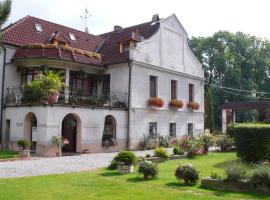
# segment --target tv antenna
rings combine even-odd
[[[86,4],[86,7],[84,11],[84,15],[82,16],[80,16],[83,21],[84,19],[85,27],[85,32],[88,33],[89,33],[89,31],[87,25],[87,19],[91,16],[88,11],[87,6]]]

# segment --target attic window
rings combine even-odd
[[[69,33],[70,39],[74,41],[76,40],[76,38],[74,34],[73,33]]]
[[[42,32],[42,28],[41,24],[35,23],[35,25],[36,31],[41,32]]]

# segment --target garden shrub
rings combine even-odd
[[[261,165],[259,166],[255,169],[254,170],[251,176],[250,181],[252,183],[256,186],[264,185],[270,188],[270,166],[263,166]]]
[[[183,155],[184,154],[184,150],[181,148],[177,146],[174,146],[173,149],[173,154],[176,155]]]
[[[202,134],[199,136],[199,140],[202,146],[207,153],[209,149],[209,147],[213,146],[215,142],[214,137],[212,134]]]
[[[225,172],[227,176],[226,180],[230,182],[238,182],[246,177],[247,171],[247,170],[245,165],[241,163],[235,162],[236,163],[232,163],[232,164],[225,167]]]
[[[141,175],[142,173],[144,177],[146,179],[151,179],[157,176],[158,172],[158,168],[156,164],[152,164],[151,162],[143,162],[141,163],[140,164],[138,170],[138,171]]]
[[[180,166],[180,164],[177,168],[175,172],[176,179],[179,180],[183,180],[185,184],[195,184],[199,178],[199,173],[193,166],[189,164],[189,165]]]
[[[18,139],[17,144],[21,149],[25,150],[30,147],[30,142],[27,140],[19,140]]]
[[[218,147],[220,147],[221,151],[226,151],[232,148],[233,142],[232,138],[226,135],[222,134],[223,135],[216,135],[215,138],[215,145]]]
[[[249,162],[257,162],[266,160],[270,160],[270,124],[247,123],[243,124],[235,124],[228,127],[228,134],[232,135],[234,137],[235,143],[237,150],[237,155],[243,160]]]
[[[110,170],[114,170],[117,169],[117,164],[118,166],[117,160],[116,162],[115,157],[110,163],[107,168]]]
[[[170,137],[166,137],[160,136],[159,139],[159,146],[162,147],[168,148],[170,144]]]
[[[117,163],[122,163],[126,165],[131,165],[135,163],[137,158],[136,159],[136,154],[135,156],[134,152],[130,151],[121,151],[114,157],[116,158],[114,158]]]
[[[201,147],[201,144],[199,140],[195,138],[194,138],[191,136],[186,135],[182,137],[179,142],[180,147],[182,147],[184,151],[188,152],[187,153],[187,157],[194,157],[197,153]]]
[[[221,179],[221,177],[216,173],[211,172],[210,178],[213,179]]]
[[[154,154],[158,157],[162,158],[166,158],[166,160],[169,156],[169,153],[167,149],[163,147],[159,147],[154,150]]]

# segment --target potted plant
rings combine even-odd
[[[158,107],[159,108],[163,107],[164,103],[164,102],[161,98],[155,97],[151,98],[148,100],[148,105],[151,107]]]
[[[49,71],[47,72],[46,72],[44,77],[43,78],[43,88],[45,92],[45,95],[47,95],[47,101],[50,103],[57,103],[60,93],[61,89],[66,85],[63,82],[61,75],[57,72]]]
[[[194,102],[188,102],[187,104],[187,108],[191,110],[197,110],[201,107],[200,106],[198,103]]]
[[[133,152],[129,151],[122,151],[118,153],[114,159],[116,160],[118,168],[118,171],[121,173],[129,173],[133,172],[134,168],[134,164],[136,161],[136,156]]]
[[[183,101],[175,99],[174,99],[169,102],[169,106],[172,108],[177,109],[183,108]]]
[[[56,155],[57,157],[61,157],[62,155],[62,150],[65,145],[69,144],[69,141],[66,139],[62,137],[58,136],[53,136],[52,139],[53,146],[54,144],[57,148]]]
[[[19,153],[20,157],[30,157],[30,151],[29,146],[30,148],[30,142],[27,140],[21,140],[17,141],[17,144],[19,148]]]

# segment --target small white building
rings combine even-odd
[[[4,77],[0,88],[3,88],[2,131],[1,140],[2,146],[17,150],[16,142],[20,139],[27,139],[31,141],[31,149],[39,155],[48,156],[55,156],[55,149],[52,145],[52,136],[63,136],[69,140],[69,144],[65,146],[64,151],[73,152],[82,152],[87,150],[91,152],[114,151],[122,149],[138,149],[145,137],[169,136],[178,138],[186,134],[198,134],[204,131],[204,73],[201,65],[192,53],[187,42],[187,33],[174,14],[161,20],[158,15],[154,15],[151,21],[141,24],[126,28],[115,26],[112,32],[96,36],[30,16],[24,18],[6,28],[3,32],[3,42],[4,46],[0,56],[0,75]],[[59,100],[56,104],[38,103],[29,103],[24,100],[23,86],[35,79],[47,69],[63,72],[65,84],[69,87],[60,94]],[[181,104],[178,109],[170,105],[172,99]],[[159,102],[158,107],[149,106],[149,98],[154,102]]]

